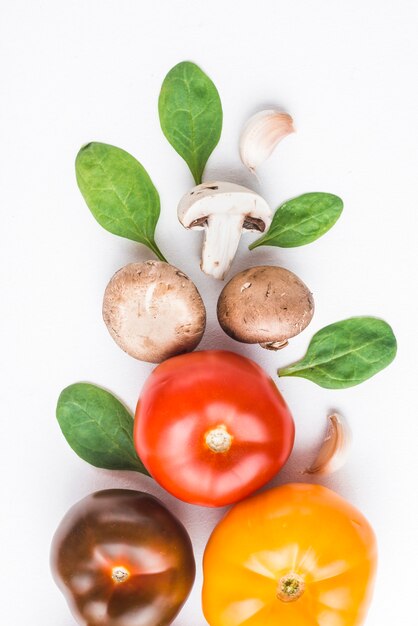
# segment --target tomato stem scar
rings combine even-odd
[[[130,574],[130,573],[125,567],[121,566],[116,566],[114,567],[113,567],[111,576],[114,582],[119,584],[124,582],[129,578]]]
[[[226,425],[220,425],[206,432],[205,437],[205,442],[208,448],[212,451],[216,453],[223,453],[228,451],[232,445],[232,441],[233,437],[227,430]]]
[[[303,593],[305,589],[305,583],[303,578],[299,575],[294,572],[290,572],[279,580],[277,591],[277,598],[285,602],[290,602],[298,599]]]

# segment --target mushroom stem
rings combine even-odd
[[[223,279],[230,267],[238,247],[245,217],[244,215],[219,214],[213,214],[207,217],[207,222],[205,226],[205,236],[202,251],[201,270],[207,274],[219,279]]]
[[[288,345],[288,341],[286,340],[282,340],[284,341],[276,341],[260,343],[259,345],[263,348],[274,351],[280,350],[284,348]]]

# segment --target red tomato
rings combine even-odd
[[[292,450],[294,439],[294,423],[288,408],[272,379],[254,362],[242,356],[227,351],[200,351],[174,357],[157,366],[146,382],[137,406],[134,429],[134,441],[137,452],[150,473],[167,491],[186,502],[208,506],[222,506],[241,500],[271,479],[283,466]]]

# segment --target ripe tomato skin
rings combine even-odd
[[[281,469],[291,452],[294,440],[294,423],[288,407],[273,381],[257,364],[245,357],[226,351],[200,351],[174,357],[157,366],[144,385],[136,411],[134,429],[134,441],[137,452],[150,473],[167,491],[186,502],[207,506],[223,506],[242,499],[266,483]],[[230,449],[216,453],[206,444],[213,431],[227,433]]]
[[[340,496],[323,486],[299,483],[286,485],[266,491],[234,506],[214,529],[206,547],[203,560],[204,580],[202,595],[203,611],[209,626],[273,626],[280,624],[287,626],[359,626],[364,623],[373,588],[377,557],[376,540],[372,529],[362,514]],[[297,581],[297,586],[284,596],[282,583],[290,580]]]
[[[64,595],[78,624],[85,626],[168,626],[175,618],[190,593],[195,577],[195,564],[191,542],[186,530],[159,500],[146,493],[123,489],[111,489],[93,493],[76,503],[67,513],[61,522],[53,538],[51,549],[51,565],[53,577]]]

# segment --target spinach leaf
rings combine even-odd
[[[187,163],[197,184],[202,183],[202,176],[207,160],[218,142],[221,134],[223,113],[220,98],[216,87],[207,75],[196,65],[190,62],[181,62],[170,70],[163,82],[158,102],[161,127],[164,134],[172,146]]]
[[[323,387],[333,389],[347,388],[358,384],[371,377],[390,364],[395,357],[397,348],[396,339],[391,328],[385,321],[372,317],[354,317],[330,325],[323,328],[314,335],[309,345],[306,355],[299,361],[288,367],[278,370],[279,376],[299,376],[310,380]]]
[[[154,234],[160,211],[160,202],[159,195],[145,169],[136,159],[124,150],[104,143],[92,142],[81,148],[76,159],[76,177],[79,188],[91,212],[100,225],[111,233],[142,243],[152,250],[160,260],[166,261],[155,242]]]
[[[304,194],[284,203],[277,209],[268,232],[249,246],[250,250],[262,245],[271,246],[277,246],[285,248],[305,245],[317,239],[327,232],[336,222],[340,216],[343,208],[343,202],[339,197],[328,193],[314,192]]]
[[[67,441],[76,454],[89,463],[99,468],[137,471],[149,475],[136,453],[133,442],[133,417],[116,397],[107,391],[94,385],[86,383],[76,383],[64,389],[60,394],[57,405],[56,414],[60,427]]]

